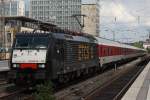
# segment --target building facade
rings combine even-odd
[[[6,35],[4,29],[5,31],[5,22],[4,24],[5,20],[4,17],[7,16],[25,16],[25,4],[24,0],[2,0],[4,1],[0,1],[0,46],[4,46],[1,44],[4,44],[5,38],[4,39],[5,35]]]
[[[81,0],[30,0],[30,17],[45,21],[47,22],[51,22],[58,25],[60,27],[64,29],[68,29],[76,31],[80,31],[81,29],[80,25],[79,24],[75,18],[71,16],[79,14],[78,15],[82,14],[81,13]],[[78,17],[78,18],[81,23],[81,17]]]
[[[99,6],[96,2],[95,4],[82,4],[82,10],[81,10],[83,15],[87,16],[84,18],[84,25],[83,32],[91,34],[95,36],[99,36]]]
[[[149,38],[147,39],[146,40],[143,44],[143,47],[146,49],[150,49],[150,35],[149,33]]]
[[[46,23],[41,21],[26,17],[22,16],[8,16],[10,17],[6,16],[8,17],[0,17],[0,19],[4,18],[2,25],[0,21],[0,27],[1,25],[0,29],[3,29],[1,30],[0,30],[1,34],[0,35],[0,60],[3,59],[7,59],[5,58],[9,59],[10,50],[12,46],[16,33],[21,32],[32,32],[36,30],[36,32],[47,32],[48,29],[52,29],[52,28],[57,26],[55,25],[50,23]]]
[[[7,1],[4,0],[3,4],[1,1],[0,5],[3,9],[4,7],[4,16],[25,16],[25,4],[24,0],[5,0]]]
[[[5,39],[4,43],[5,41],[5,46],[6,48],[10,48],[11,47],[16,34],[16,33],[21,32],[34,32],[32,31],[36,30],[36,32],[46,32],[47,27],[48,29],[54,27],[56,27],[56,25],[50,23],[46,23],[41,21],[26,17],[20,16],[12,17],[12,16],[10,17],[4,17],[5,21],[4,30],[3,30],[5,34],[3,37]],[[40,25],[42,26],[39,26]]]

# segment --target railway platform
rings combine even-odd
[[[3,60],[5,61],[0,61],[0,72],[7,71],[9,70],[8,61],[9,60]]]
[[[150,61],[141,73],[134,82],[122,98],[121,100],[150,100]]]

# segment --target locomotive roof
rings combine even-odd
[[[37,36],[47,36],[52,35],[54,38],[67,40],[76,41],[88,42],[92,42],[92,43],[96,41],[96,39],[91,35],[78,35],[72,34],[74,35],[62,33],[38,33],[40,32],[36,33],[30,32],[32,33],[26,32],[19,32],[21,33],[17,33],[16,36],[16,37],[21,36],[34,36],[32,37]]]
[[[84,36],[80,35],[82,36],[74,35],[67,34],[59,33],[54,33],[52,34],[55,38],[60,39],[69,40],[73,41],[77,41],[88,42],[92,42],[92,43],[96,41],[96,40],[93,36],[87,35],[88,36],[82,35]]]

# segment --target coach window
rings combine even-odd
[[[109,46],[107,49],[107,56],[109,56]]]
[[[100,51],[100,55],[101,57],[103,53],[102,49],[103,50],[102,46],[100,46],[100,50],[99,53]]]
[[[107,48],[105,48],[105,56],[107,56]]]
[[[116,49],[116,55],[118,55],[119,51],[117,46]]]
[[[106,48],[106,56],[108,56],[108,48]]]
[[[114,55],[113,51],[114,51],[112,47],[111,54]]]
[[[110,55],[108,54],[109,52],[107,47],[106,50],[106,56]]]
[[[103,56],[105,56],[105,52],[106,52],[104,47],[103,50]]]
[[[111,57],[111,53],[112,51],[110,46],[109,50],[109,54]]]
[[[121,53],[122,55],[122,48],[120,48]]]
[[[122,48],[120,48],[121,53],[122,55]]]
[[[104,48],[104,56],[106,56],[106,48]]]
[[[104,52],[105,57],[107,54],[107,49],[105,47]]]
[[[108,54],[110,57],[110,46],[108,49]]]
[[[126,51],[124,47],[123,49],[123,53],[125,56]]]
[[[114,47],[114,55],[116,55],[116,47]]]
[[[103,48],[103,56],[105,56],[105,48]]]

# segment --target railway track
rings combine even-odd
[[[102,74],[103,72],[98,73],[93,75],[87,76],[86,77],[81,77],[82,78],[76,79],[74,81],[72,81],[65,85],[66,84],[59,86],[59,88],[57,88],[54,92],[55,93],[57,94],[57,92],[59,92],[67,89],[68,87],[71,87],[71,90],[75,91],[76,93],[78,92],[78,89],[76,89],[76,86],[74,87],[74,85],[76,85],[76,84],[80,84],[80,83],[85,82],[85,84],[87,79],[91,78],[96,77],[98,74]],[[32,95],[28,95],[28,96],[26,96],[22,99],[21,100],[32,100],[33,98]],[[66,93],[65,91],[64,94],[67,96],[68,94],[72,93],[71,91],[70,93]],[[105,69],[105,71],[104,72],[106,72],[110,70],[109,68],[108,69]],[[84,83],[83,84],[81,84],[81,86],[84,86]],[[89,84],[89,82],[86,83]],[[67,100],[67,99],[64,99],[64,100]],[[90,84],[92,84],[92,82]],[[73,86],[72,88],[71,86]],[[119,65],[120,66],[120,65]],[[76,91],[77,91],[77,92]],[[64,96],[64,95],[63,95]],[[62,99],[63,100],[63,99]],[[70,100],[71,100],[71,99]]]
[[[3,82],[5,83],[0,83],[0,92],[8,89],[15,86],[14,84],[9,84],[11,83]]]
[[[23,98],[24,94],[23,93],[26,89],[23,88],[19,89],[15,87],[11,87],[13,88],[9,90],[8,89],[4,91],[0,92],[0,100],[22,100],[24,99],[20,99]]]
[[[118,75],[120,75],[122,68],[118,71],[114,72],[115,71],[110,71],[102,73],[103,74],[99,76],[101,77],[97,79],[87,80],[80,80],[79,83],[70,83],[75,85],[67,87],[66,88],[59,91],[58,91],[54,94],[57,100],[73,100],[74,98],[74,96],[78,96],[77,99],[80,100],[80,99],[87,100],[112,100],[113,97],[114,99],[115,100],[116,100],[122,96],[124,92],[128,87],[132,82],[130,84],[128,83],[129,85],[123,86],[124,89],[117,87],[117,91],[118,90],[114,96],[110,95],[108,97],[108,94],[106,93],[107,96],[105,96],[110,98],[103,99],[99,98],[99,95],[94,96],[97,92],[99,94],[101,90],[104,92],[103,88],[104,89],[110,85],[111,87],[112,85],[110,84],[117,80],[123,83],[129,79],[127,78],[124,80],[118,80],[121,76],[113,75],[114,74],[118,73]],[[24,94],[25,89],[18,89],[14,87],[14,89],[13,90],[0,92],[0,100],[31,100],[32,96],[30,95]],[[103,83],[107,82],[107,80],[109,79],[111,80],[113,79],[113,81],[108,84]],[[112,87],[114,87],[112,91],[116,91],[115,85]],[[105,81],[101,83],[99,83],[99,79],[101,82],[103,81]],[[105,85],[106,86],[100,85],[100,84],[106,84]],[[112,76],[116,78],[111,79]],[[139,66],[143,66],[144,69],[144,66],[142,65],[137,65]],[[125,70],[129,68],[126,68],[122,70]],[[117,83],[113,83],[117,85],[119,84]],[[111,90],[105,89],[109,91]],[[73,98],[71,97],[69,96],[73,96]],[[4,82],[0,83],[1,84],[4,84],[2,83]],[[131,74],[133,73],[132,71]],[[104,78],[108,78],[108,79],[107,79]],[[82,91],[85,90],[84,92]],[[91,78],[93,78],[92,76]],[[1,85],[0,86],[1,89]],[[140,71],[139,72],[140,74]],[[105,74],[106,73],[108,74]],[[5,85],[5,82],[4,83]]]
[[[135,66],[143,66],[141,65],[137,65],[149,57],[142,57],[140,58],[135,60],[124,65],[121,65],[121,67],[118,67],[117,70],[112,69],[108,70],[107,70],[99,75],[92,77],[86,80],[82,81],[78,83],[68,87],[54,94],[56,98],[56,100],[95,100],[92,97],[93,97],[95,93],[96,94],[97,91],[103,89],[105,87],[106,87],[112,82],[118,79],[123,75],[128,72],[130,72],[128,71],[135,68]],[[121,93],[120,90],[118,93],[118,97],[124,92],[123,89]],[[104,100],[99,98],[97,99],[96,100]],[[112,100],[112,98],[110,99],[103,99],[106,100]],[[117,95],[117,94],[115,95],[116,97]],[[122,81],[121,79],[120,82]],[[126,80],[128,80],[127,78]],[[125,87],[124,89],[126,89]]]
[[[0,71],[0,82],[7,79],[7,75],[8,71]]]
[[[23,93],[23,91],[25,91],[25,89],[16,87],[15,85],[11,83],[12,84],[9,83],[5,80],[0,80],[0,100],[23,100],[25,99],[20,99],[25,95],[21,93]]]
[[[0,86],[7,84],[7,81],[5,80],[1,80],[0,82]]]
[[[107,73],[107,71],[114,69],[112,68],[108,68],[110,67],[104,69],[100,72],[94,73],[87,75],[83,77],[77,78],[71,81],[66,84],[62,84],[60,85],[59,83],[57,87],[59,87],[53,90],[55,90],[54,93],[56,93],[68,87],[76,84],[81,83],[87,80],[88,79],[95,77],[98,75],[102,74],[103,73]],[[134,59],[126,62],[125,62],[117,64],[117,67],[119,67],[123,65],[131,62],[137,59]]]
[[[100,88],[98,88],[93,91],[87,96],[83,99],[86,100],[120,100],[125,93],[135,80],[145,67],[149,61],[149,59],[145,61],[137,65],[138,66],[131,69],[131,70],[125,73],[121,76],[120,76],[113,80],[109,82]]]

